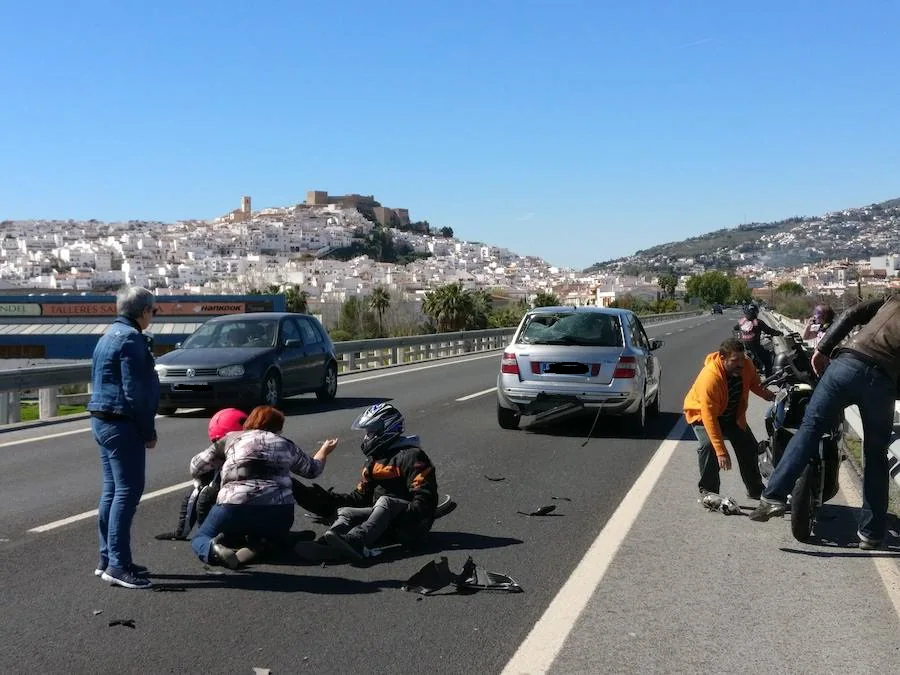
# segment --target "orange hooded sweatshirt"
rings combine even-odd
[[[727,376],[722,358],[717,351],[707,355],[703,368],[685,397],[683,407],[686,420],[690,425],[702,421],[717,456],[721,457],[728,456],[718,419],[725,411],[728,401],[728,393]],[[737,424],[743,429],[747,427],[746,418],[750,390],[768,401],[774,398],[773,394],[761,386],[759,374],[751,360],[747,357],[744,362],[742,390],[736,413]]]

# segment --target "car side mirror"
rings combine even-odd
[[[285,348],[297,348],[303,346],[303,341],[300,339],[287,339],[284,343]]]
[[[182,342],[177,342],[174,346],[175,349],[181,349],[182,345]]]
[[[654,351],[664,346],[665,342],[659,339],[650,339],[650,350]]]

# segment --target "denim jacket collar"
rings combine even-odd
[[[114,321],[114,323],[120,323],[135,328],[139,333],[143,332],[141,328],[137,322],[130,318],[122,315],[118,315]]]

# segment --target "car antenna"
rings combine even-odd
[[[593,432],[599,419],[602,408],[598,406],[597,413],[595,417],[587,437],[581,445],[581,447],[585,447],[590,440]]]

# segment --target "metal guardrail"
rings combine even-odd
[[[495,329],[336,342],[335,351],[338,361],[338,371],[341,375],[462,355],[468,353],[498,350],[506,347],[516,328]],[[56,416],[59,403],[82,403],[86,394],[59,395],[59,386],[89,383],[91,372],[90,360],[73,364],[38,366],[0,372],[0,426],[20,420],[21,392],[39,390],[39,419]],[[649,324],[695,316],[704,312],[697,311],[640,316],[642,323]]]
[[[889,445],[887,449],[890,476],[900,486],[900,400],[895,404],[894,423],[894,428]],[[850,406],[845,411],[845,420],[847,424],[857,437],[862,440],[864,436],[862,421],[857,406]],[[803,333],[803,326],[800,322],[768,310],[765,314],[772,318],[774,323],[789,331]]]

